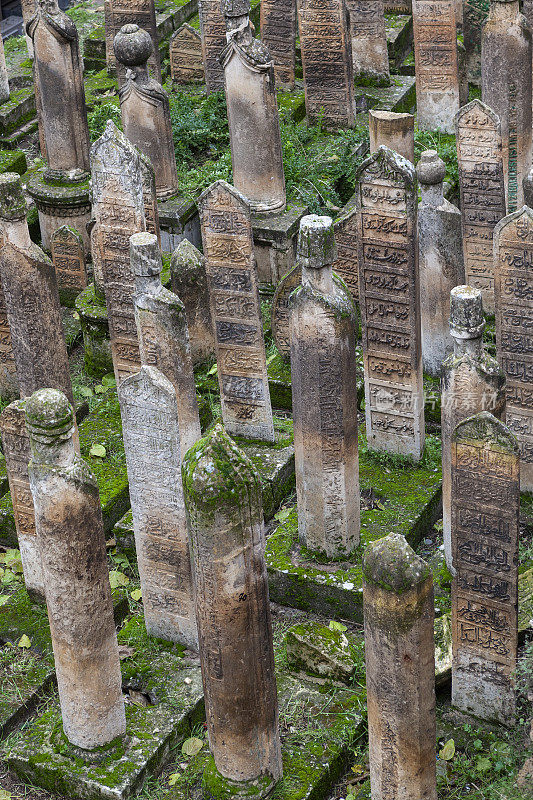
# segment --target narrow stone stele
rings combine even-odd
[[[486,410],[459,423],[452,436],[452,553],[456,572],[452,584],[452,626],[453,648],[452,673],[452,705],[462,711],[509,726],[516,724],[516,701],[514,683],[518,644],[518,577],[519,493],[519,451],[516,439],[504,425]]]
[[[205,75],[206,88],[207,94],[224,89],[224,72],[221,61],[221,55],[226,45],[226,29],[223,15],[220,0],[198,0],[198,9]]]
[[[64,732],[71,745],[88,750],[106,745],[127,732],[119,657],[107,563],[101,504],[96,480],[76,450],[73,437],[75,428],[73,409],[64,394],[52,389],[42,389],[26,401],[26,423],[30,438],[32,459],[29,466],[30,484],[34,503],[37,534],[42,555],[43,573]]]
[[[230,434],[274,442],[275,436],[268,382],[262,320],[258,293],[257,272],[254,256],[250,208],[247,199],[224,181],[217,181],[202,193],[198,200],[213,326],[216,341],[218,372],[223,421]]]
[[[106,55],[107,67],[110,72],[116,72],[119,88],[125,82],[127,69],[123,65],[117,62],[114,51],[114,40],[116,35],[123,26],[129,24],[136,24],[150,35],[153,44],[153,48],[148,60],[150,76],[160,83],[162,79],[159,53],[155,6],[154,0],[112,0],[104,0],[106,47]]]
[[[451,529],[451,455],[453,430],[461,420],[483,411],[488,411],[500,418],[505,411],[505,377],[496,360],[484,351],[482,336],[485,325],[481,291],[469,286],[457,286],[450,293],[450,331],[454,344],[454,352],[442,365],[441,426],[442,446],[443,500],[443,533],[446,563],[452,574],[454,570],[452,556]]]
[[[6,102],[10,96],[10,91],[7,68],[6,64],[3,38],[0,42],[0,104]]]
[[[345,283],[348,288],[353,299],[357,302],[359,297],[358,252],[358,222],[355,195],[353,195],[334,221],[334,234],[337,251],[337,258],[333,265],[333,270]]]
[[[283,166],[280,127],[272,59],[266,47],[258,40],[254,39],[249,18],[250,0],[224,0],[223,6],[228,42],[221,56],[223,64],[233,170],[233,181],[236,189],[248,199],[252,212],[282,211],[286,204],[285,182]]]
[[[285,361],[290,361],[291,342],[290,341],[289,298],[294,289],[300,286],[302,272],[300,264],[296,264],[282,279],[277,286],[272,300],[271,321],[272,336],[279,352]]]
[[[482,34],[482,99],[497,115],[501,124],[502,152],[507,212],[512,212],[523,206],[523,195],[522,182],[531,165],[532,129],[532,49],[531,32],[524,16],[520,13],[518,0],[491,0],[489,15]]]
[[[422,351],[424,371],[434,377],[440,377],[442,363],[453,350],[453,343],[449,333],[450,291],[456,286],[464,283],[464,268],[461,225],[461,211],[444,198],[443,183],[446,170],[445,164],[434,149],[422,152],[417,168],[417,175],[421,191],[421,200],[418,206],[418,233]]]
[[[9,240],[14,237],[16,242],[20,229],[24,237],[26,220],[26,205],[23,195],[20,190],[19,175],[15,173],[5,173],[0,176],[0,204],[2,211],[0,218],[0,248]],[[13,400],[19,396],[19,389],[15,362],[4,294],[0,279],[0,397],[4,400]]]
[[[198,406],[185,308],[179,297],[162,286],[161,281],[162,261],[156,235],[149,233],[137,233],[130,238],[130,252],[132,269],[135,276],[135,316],[142,364],[157,368],[173,385],[176,396],[180,448],[184,454],[201,436]]]
[[[369,115],[370,152],[374,153],[383,145],[396,152],[414,164],[414,116],[412,114],[370,109]]]
[[[150,635],[175,642],[197,650],[198,644],[193,595],[193,588],[181,474],[181,452],[176,389],[158,368],[143,365],[140,372],[125,379],[119,387],[119,396],[136,548],[146,628]]]
[[[362,323],[363,358],[365,375],[366,429],[369,446],[375,449],[421,458],[424,446],[424,405],[420,317],[417,230],[417,186],[414,166],[407,160],[382,145],[378,151],[363,163],[358,171],[356,197],[358,262],[359,266],[359,294]]]
[[[60,296],[64,303],[72,305],[77,296],[87,285],[88,281],[83,241],[82,237],[75,228],[65,225],[56,230],[51,236],[51,254],[56,273]]]
[[[21,0],[21,7],[23,19],[23,26],[29,55],[32,60],[34,55],[33,46],[33,42],[27,31],[27,25],[35,14],[37,7],[37,0]]]
[[[333,274],[331,265],[335,261],[336,251],[331,218],[311,215],[303,218],[300,227],[297,261],[301,271],[302,284],[291,297],[289,303],[292,389],[299,541],[308,549],[339,560],[347,557],[359,543],[360,523],[360,501],[358,467],[356,361],[356,317],[354,304],[344,286]]]
[[[350,22],[352,58],[355,82],[364,81],[372,81],[373,85],[389,86],[390,82],[389,60],[385,26],[384,5],[382,0],[346,0]]]
[[[201,252],[187,239],[183,239],[179,244],[172,255],[170,265],[172,291],[179,297],[185,307],[193,364],[199,363],[215,354],[215,343],[212,324],[205,260]]]
[[[125,134],[134,145],[149,158],[154,168],[157,196],[160,200],[170,198],[178,192],[178,181],[168,96],[160,83],[150,77],[148,69],[148,59],[153,50],[153,42],[148,32],[134,23],[122,27],[115,37],[114,44],[115,55],[118,63],[128,69],[125,80],[119,91],[121,114]]]
[[[484,308],[491,314],[494,310],[494,290],[493,237],[494,227],[505,214],[505,191],[503,171],[501,132],[499,118],[489,107],[476,99],[462,108],[456,116],[456,136],[461,202],[465,279],[469,286],[482,290]]]
[[[434,642],[434,596],[432,575],[429,567],[411,548],[401,534],[391,534],[369,545],[363,557],[363,596],[370,772],[372,800],[387,800],[400,797],[404,800],[437,800],[436,779],[435,649]]]
[[[533,209],[525,205],[521,210],[511,214],[500,221],[494,231],[495,304],[497,358],[506,377],[506,402],[505,423],[518,440],[520,451],[520,481],[522,491],[533,492],[533,276],[532,272],[533,254]],[[531,173],[524,180],[526,197],[531,200],[533,177]]]
[[[481,46],[482,30],[487,18],[488,12],[488,5],[485,0],[469,0],[469,2],[464,4],[463,11],[463,33],[466,61],[467,82],[477,86],[481,86]],[[524,12],[527,16],[525,9],[527,0],[524,0]]]
[[[276,87],[286,90],[293,90],[295,83],[296,37],[297,32],[296,17],[296,0],[262,0],[260,7],[260,26],[261,40],[271,55],[273,62]]]
[[[281,777],[282,769],[272,635],[266,567],[264,559],[264,530],[260,479],[252,464],[219,424],[184,457],[182,470],[196,592],[196,608],[209,744],[214,760],[203,775],[208,797],[266,797]]]
[[[178,84],[203,83],[205,79],[205,73],[202,56],[202,44],[200,35],[189,23],[184,23],[171,37],[169,45],[169,56],[172,82]]]

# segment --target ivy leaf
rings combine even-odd
[[[142,597],[142,593],[141,589],[136,589],[131,592],[131,596],[133,600],[138,601],[140,601]]]
[[[93,395],[93,391],[91,387],[87,386],[84,386],[80,387],[79,392],[81,396],[87,398],[91,398]]]
[[[475,749],[477,750],[481,750],[483,746],[483,744],[481,740],[480,739],[476,739],[473,743]]]
[[[181,776],[181,773],[176,772],[176,773],[171,774],[169,777],[169,786],[173,786],[177,783]]]
[[[29,638],[25,633],[21,638],[18,643],[18,647],[24,649],[30,648],[31,644],[31,640]]]
[[[106,392],[106,387],[101,384],[97,384],[94,388],[95,393],[98,394],[102,394]]]
[[[449,761],[452,760],[455,754],[455,743],[453,739],[449,739],[442,748],[439,753],[439,758],[445,761]]]
[[[14,573],[10,570],[5,570],[2,575],[1,579],[1,583],[5,585],[9,584],[16,580],[16,577]]]
[[[492,763],[490,759],[486,757],[482,757],[477,760],[476,767],[477,771],[482,773],[487,771],[492,768]]]
[[[90,448],[89,455],[100,458],[105,458],[107,453],[106,449],[103,445],[95,444]]]
[[[282,509],[275,514],[274,517],[277,521],[282,522],[287,519],[291,512],[291,509]]]
[[[347,627],[341,623],[338,622],[334,620],[331,620],[328,626],[329,630],[334,631],[343,632],[347,631]]]
[[[187,756],[194,756],[200,752],[204,745],[204,741],[196,737],[191,737],[186,739],[181,748],[183,754]]]
[[[112,570],[109,574],[109,578],[111,587],[113,589],[123,586],[129,585],[130,580],[128,576],[121,572],[116,570]]]
[[[102,377],[101,382],[103,386],[107,388],[116,386],[116,379],[113,373],[108,373]]]

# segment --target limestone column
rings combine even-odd
[[[0,104],[6,102],[10,96],[10,92],[7,67],[5,59],[5,55],[3,41],[0,36]]]
[[[209,742],[214,761],[204,775],[205,787],[210,796],[220,797],[220,775],[232,797],[265,797],[281,777],[282,766],[278,725],[278,712],[267,576],[264,558],[264,529],[260,479],[252,464],[227,435],[219,423],[184,457],[182,470],[196,592],[196,609]]]
[[[271,55],[274,69],[276,87],[286,90],[293,90],[295,83],[296,37],[297,33],[296,16],[296,0],[262,0],[260,7],[260,26],[261,40]]]
[[[204,255],[187,239],[183,239],[179,244],[172,255],[170,265],[172,291],[177,295],[184,304],[187,317],[192,359],[194,364],[201,362],[215,353],[215,343],[212,325],[206,269]]]
[[[172,384],[176,393],[180,448],[184,454],[201,436],[198,406],[185,308],[179,297],[162,286],[161,281],[162,260],[156,236],[150,233],[137,233],[130,238],[130,253],[133,272],[135,276],[135,289],[134,304],[141,359],[144,365],[156,367]]]
[[[483,311],[481,291],[468,286],[457,286],[450,293],[450,331],[454,344],[454,352],[442,365],[442,391],[441,414],[443,492],[443,532],[446,562],[449,569],[453,572],[451,534],[451,460],[452,434],[458,423],[464,419],[485,410],[490,411],[499,418],[503,415],[505,408],[505,378],[496,360],[484,351],[482,337],[485,324]]]
[[[519,493],[519,453],[517,441],[507,428],[489,412],[484,411],[459,423],[452,436],[452,553],[456,572],[452,585],[452,703],[456,708],[480,718],[512,727],[516,722],[516,700],[514,688],[514,672],[516,668],[518,643],[518,577]]]
[[[349,16],[354,77],[356,84],[360,81],[370,80],[374,85],[389,86],[390,82],[389,60],[385,26],[384,5],[383,0],[345,0]]]
[[[532,126],[532,52],[531,33],[524,16],[520,13],[518,0],[491,0],[489,15],[482,34],[482,100],[498,115],[501,125],[502,151],[507,211],[512,212],[523,205],[522,181],[531,166]]]
[[[226,30],[220,0],[199,0],[198,8],[205,74],[206,90],[207,94],[224,89],[224,72],[220,58],[226,44]]]
[[[20,189],[20,176],[15,173],[5,173],[0,176],[0,205],[2,209],[2,215],[0,219],[0,248],[11,237],[17,237],[17,233],[22,223],[18,220],[25,220],[26,204]],[[4,400],[14,400],[19,394],[18,382],[15,362],[4,294],[0,280],[0,397]]]
[[[264,44],[254,39],[249,18],[250,0],[224,0],[223,6],[228,43],[221,56],[223,66],[232,159],[234,186],[248,199],[252,211],[259,212],[283,211],[286,205],[285,182],[283,166],[280,127],[272,59]]]
[[[301,269],[302,284],[290,298],[290,339],[295,457],[299,540],[306,548],[338,560],[347,557],[359,543],[360,523],[359,507],[360,503],[358,468],[356,359],[356,318],[354,304],[344,286],[331,272],[336,252],[331,218],[312,215],[303,218],[300,227],[297,261]]]
[[[301,285],[301,281],[302,273],[301,266],[297,263],[282,279],[278,284],[275,291],[272,302],[271,315],[271,324],[272,336],[279,353],[285,361],[290,362],[290,351],[291,347],[290,334],[290,325],[289,298],[294,289]]]
[[[136,24],[150,35],[153,45],[153,49],[149,58],[149,69],[150,75],[157,83],[162,81],[159,53],[155,5],[154,0],[108,0],[104,0],[106,44],[106,59],[108,71],[115,73],[120,88],[126,79],[126,68],[121,64],[116,62],[113,45],[115,36],[124,25],[131,24]]]
[[[363,594],[370,775],[372,800],[390,800],[395,797],[404,800],[437,800],[435,742],[436,738],[435,693],[434,598],[432,574],[427,564],[415,554],[401,534],[391,534],[370,544],[363,556]]]
[[[414,118],[412,114],[370,109],[369,115],[370,152],[374,153],[383,145],[396,152],[414,164]]]
[[[34,55],[33,42],[27,31],[28,24],[37,11],[37,0],[21,0],[21,7],[23,19],[23,24],[29,57],[33,59]]]
[[[115,56],[119,64],[128,69],[125,80],[119,91],[122,121],[125,133],[129,140],[151,160],[155,172],[156,190],[158,199],[170,198],[178,192],[178,181],[168,96],[161,84],[151,78],[148,69],[148,59],[153,50],[152,40],[148,32],[137,25],[131,24],[121,28],[114,41]]]
[[[435,377],[440,377],[442,363],[453,350],[453,342],[449,334],[450,292],[455,286],[464,283],[464,268],[461,226],[461,211],[444,198],[443,185],[446,168],[436,151],[429,150],[422,153],[417,169],[417,175],[421,191],[421,200],[418,206],[418,232],[422,348],[424,371]]]
[[[30,438],[32,457],[29,470],[39,545],[42,553],[43,573],[64,732],[73,745],[88,750],[105,745],[126,732],[126,725],[120,666],[108,572],[100,498],[95,478],[77,452],[73,441],[74,423],[73,409],[64,394],[52,389],[44,389],[33,394],[26,404],[26,423]]]

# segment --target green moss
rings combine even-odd
[[[23,175],[27,169],[27,165],[25,153],[21,150],[0,150],[0,173],[13,172]]]
[[[268,794],[271,789],[273,781],[270,775],[263,775],[255,780],[240,782],[234,781],[223,777],[218,771],[215,765],[214,759],[210,756],[203,775],[202,786],[207,797],[216,800],[232,800],[232,798],[242,798],[248,800],[258,800]]]

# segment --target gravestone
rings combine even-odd
[[[356,342],[356,316],[353,302],[344,286],[333,276],[332,265],[336,257],[332,218],[313,215],[303,217],[300,227],[297,261],[301,272],[301,285],[289,299],[292,396],[299,540],[307,549],[338,560],[346,558],[358,545],[360,529],[357,425]]]
[[[70,743],[86,751],[107,745],[126,732],[126,723],[119,656],[107,562],[101,505],[96,480],[76,450],[73,437],[75,426],[73,409],[64,394],[53,389],[42,389],[26,401],[26,423],[30,438],[32,458],[29,468],[30,482],[34,505],[37,534],[42,556],[43,573],[62,717],[62,728]]]
[[[262,321],[257,282],[257,272],[254,259],[250,209],[247,199],[224,181],[217,181],[201,194],[198,200],[202,231],[203,249],[206,262],[212,319],[217,351],[218,376],[224,425],[230,434],[273,442],[275,438],[268,382]]]
[[[290,349],[289,298],[291,294],[301,283],[301,266],[297,263],[282,279],[277,286],[273,297],[271,315],[271,326],[273,339],[279,352],[286,361],[290,361]]]
[[[346,0],[350,20],[351,44],[354,76],[356,83],[360,81],[372,81],[371,85],[379,85],[386,86],[390,85],[389,59],[385,26],[384,7],[383,0]]]
[[[353,81],[353,68],[348,13],[344,0],[298,0],[298,19],[305,93],[306,114],[310,122],[315,122],[319,119],[327,129],[335,130],[355,127],[355,107]]]
[[[215,354],[215,344],[212,323],[204,255],[187,239],[183,239],[172,255],[170,265],[172,290],[180,299],[185,307],[193,363],[198,363]]]
[[[423,151],[417,167],[417,175],[421,192],[421,200],[418,206],[418,232],[422,350],[424,371],[436,378],[440,376],[442,363],[453,350],[453,344],[449,334],[450,292],[453,287],[464,283],[464,266],[461,227],[461,212],[444,197],[443,181],[447,169],[435,150]]]
[[[358,169],[356,195],[359,284],[359,297],[362,321],[362,337],[365,378],[366,430],[369,446],[376,449],[420,458],[424,447],[424,410],[420,319],[416,205],[417,201],[416,176],[414,166],[404,158],[383,146]]]
[[[206,90],[208,94],[212,92],[219,91],[224,88],[224,71],[220,59],[222,52],[226,45],[226,29],[221,7],[220,0],[198,0],[198,7],[205,76]]]
[[[276,88],[281,88],[285,90],[293,90],[295,83],[295,66],[297,26],[296,21],[296,0],[262,0],[260,7],[260,26],[261,40],[271,55],[273,62]]]
[[[488,412],[482,412],[457,424],[452,439],[452,541],[453,561],[456,573],[452,583],[452,625],[453,647],[452,676],[452,703],[456,708],[480,718],[511,726],[515,724],[516,701],[512,676],[516,667],[518,640],[518,541],[519,519],[519,453],[516,439],[503,424]]]
[[[204,786],[208,796],[221,797],[220,779],[234,797],[265,797],[282,775],[272,635],[266,567],[264,559],[263,515],[260,478],[252,464],[219,424],[184,458],[182,470],[196,592],[196,609],[209,744],[215,762],[204,772]]]
[[[132,24],[123,26],[115,37],[114,47],[117,63],[127,70],[126,77],[119,91],[121,113],[124,131],[129,140],[150,160],[154,168],[157,198],[160,200],[170,198],[178,192],[178,182],[168,96],[161,84],[149,77],[148,60],[153,50],[153,43],[149,33],[137,25]]]
[[[369,115],[370,153],[374,153],[383,145],[395,151],[414,164],[414,115],[405,113],[371,109]]]
[[[453,572],[451,534],[451,457],[453,432],[460,421],[482,411],[488,411],[500,418],[505,411],[505,378],[496,360],[484,350],[482,337],[485,326],[481,290],[468,286],[456,286],[450,293],[450,332],[454,345],[454,353],[442,364],[441,409],[443,500],[443,537],[446,562],[449,569]]]
[[[454,118],[460,107],[456,20],[455,0],[413,0],[413,21],[417,111],[417,125],[420,130],[438,130],[449,133],[454,133]]]
[[[494,233],[495,304],[497,357],[506,377],[506,402],[505,423],[518,440],[520,452],[520,479],[522,491],[533,491],[533,275],[533,210],[525,205],[521,210],[509,215],[499,222]]]
[[[143,188],[143,193],[144,207],[146,230],[157,236],[159,245],[161,245],[161,238],[158,206],[154,167],[148,157],[139,150]]]
[[[171,77],[174,84],[203,83],[205,79],[205,74],[202,57],[202,44],[201,37],[197,31],[186,22],[171,36],[169,47],[169,53]]]
[[[37,7],[37,0],[21,0],[21,8],[23,19],[23,25],[29,57],[33,59],[34,54],[33,51],[33,43],[31,38],[27,32],[27,26],[29,22],[35,14]]]
[[[161,72],[159,54],[155,7],[154,0],[104,0],[106,49],[106,57],[107,67],[110,72],[116,72],[119,88],[123,84],[126,78],[126,68],[117,63],[113,47],[115,36],[124,25],[136,24],[150,35],[153,43],[153,49],[149,58],[149,66],[150,74],[156,81],[161,82]]]
[[[10,96],[10,92],[8,74],[5,57],[3,41],[2,37],[0,37],[0,104],[6,103]]]
[[[336,219],[334,225],[334,233],[337,250],[337,257],[333,265],[334,272],[345,282],[354,300],[358,302],[359,294],[357,232],[357,217],[355,199],[353,196]]]
[[[436,737],[435,695],[434,598],[432,574],[428,566],[411,548],[401,534],[391,534],[370,544],[363,556],[363,594],[370,775],[372,800],[389,800],[400,797],[404,800],[437,800],[435,743]]]
[[[487,18],[490,3],[489,0],[469,0],[464,3],[463,12],[463,33],[466,61],[467,81],[477,86],[481,86],[481,44],[482,30]]]
[[[484,307],[491,314],[494,309],[494,268],[492,255],[494,227],[505,214],[505,190],[504,186],[501,137],[499,119],[490,108],[476,99],[462,108],[456,118],[456,134],[462,219],[465,280],[469,285],[482,291]]]
[[[21,191],[19,174],[15,173],[5,173],[0,176],[0,249],[8,239],[17,242],[20,236],[22,244],[26,242],[26,204]],[[4,400],[12,400],[19,396],[19,389],[15,362],[4,294],[0,280],[0,397]]]
[[[104,134],[96,141],[91,150],[91,185],[95,220],[95,242],[98,253],[97,257],[101,270],[108,314],[112,356],[117,384],[129,375],[137,373],[141,365],[133,304],[134,278],[130,263],[129,240],[131,235],[145,230],[143,184],[140,153],[117,128],[112,121],[108,121]]]
[[[140,372],[125,379],[119,388],[119,396],[138,566],[141,585],[145,623],[148,634],[196,649],[198,645],[194,605],[191,566],[189,556],[185,510],[181,477],[181,431],[178,425],[178,407],[176,389],[158,368],[143,365]]]
[[[482,100],[498,117],[501,125],[502,151],[506,204],[508,212],[513,212],[523,205],[522,181],[531,166],[532,126],[532,54],[531,33],[524,17],[520,12],[518,0],[491,0],[489,15],[482,34]]]
[[[73,305],[76,297],[87,285],[88,280],[85,259],[83,240],[75,228],[68,226],[62,226],[51,236],[51,254],[56,273],[60,297],[65,305]]]

